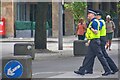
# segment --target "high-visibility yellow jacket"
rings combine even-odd
[[[100,22],[96,19],[95,19],[92,21],[90,22],[85,35],[87,36],[85,37],[89,40],[97,38],[100,38],[100,29],[99,31],[100,26]],[[98,33],[96,34],[91,30],[91,26],[93,22],[94,21],[96,21],[98,24],[97,28],[98,26]]]
[[[100,31],[100,36],[106,36],[106,26],[105,21],[101,19],[102,20],[98,20],[101,21],[103,24],[102,29]]]

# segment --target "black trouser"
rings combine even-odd
[[[88,53],[87,53],[83,62],[83,64],[79,69],[80,72],[83,73],[86,71],[84,70],[88,70],[89,66],[89,65],[92,59],[94,62],[93,58],[94,60],[95,56],[97,56],[102,65],[104,70],[106,71],[104,72],[110,72],[111,71],[107,62],[103,55],[103,54],[100,47],[100,39],[94,39],[90,41],[90,44],[88,48]]]
[[[78,40],[84,40],[85,38],[85,33],[82,35],[78,35]]]
[[[105,48],[106,42],[106,37],[105,36],[100,38],[101,44],[101,48],[102,52],[108,63],[110,68],[113,72],[117,70],[118,69],[116,65],[112,59],[111,59],[107,53]],[[86,70],[89,72],[93,72],[93,70],[94,60],[96,56],[95,55],[93,59],[91,59],[91,62],[89,64],[89,68]]]

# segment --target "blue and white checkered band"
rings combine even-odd
[[[96,15],[96,12],[92,11],[93,10],[88,10],[89,13],[92,13]]]
[[[100,15],[100,13],[97,13],[97,15]]]

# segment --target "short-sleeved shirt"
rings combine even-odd
[[[99,20],[100,24],[100,30],[101,30],[103,25],[102,21],[100,21],[101,20],[103,19],[99,19]]]
[[[107,33],[111,33],[114,32],[113,28],[115,28],[115,25],[113,21],[108,21],[110,22],[106,21],[106,31]]]
[[[98,30],[98,23],[93,19],[97,19],[95,18],[94,18],[90,21],[94,21],[93,22],[91,26],[91,28],[95,29],[93,30]]]
[[[85,31],[85,28],[83,28],[87,26],[84,24],[79,23],[77,29],[77,35],[84,35]]]

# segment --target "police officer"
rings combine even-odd
[[[106,42],[106,26],[105,21],[101,18],[102,16],[102,11],[98,10],[97,12],[96,10],[97,14],[96,18],[99,20],[100,24],[100,34],[101,48],[102,52],[108,63],[112,71],[112,74],[114,74],[119,71],[113,60],[109,57],[107,53],[105,48]],[[92,61],[90,62],[88,70],[87,69],[86,74],[92,74],[93,72],[93,70],[94,58],[90,60]],[[95,55],[94,57],[96,57]]]
[[[99,29],[100,25],[99,21],[96,19],[95,18],[96,12],[93,10],[88,10],[88,19],[90,19],[91,20],[87,29],[86,36],[86,38],[90,40],[90,43],[88,47],[88,52],[85,56],[82,66],[77,70],[79,71],[74,71],[74,73],[82,75],[85,75],[85,69],[86,71],[89,67],[89,64],[94,57],[95,56],[97,56],[102,65],[105,72],[106,73],[101,74],[104,76],[108,76],[107,75],[111,74],[111,70],[107,62],[102,53],[100,46],[100,33]]]

